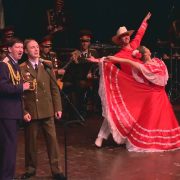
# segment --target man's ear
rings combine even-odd
[[[24,48],[24,53],[28,54],[26,53],[28,53],[26,48],[25,50]]]

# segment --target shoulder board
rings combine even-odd
[[[75,50],[70,53],[72,54],[80,54],[82,53],[78,50]]]
[[[23,67],[27,65],[27,62],[24,62],[22,63],[18,66]]]
[[[44,59],[43,60],[45,63],[52,64],[52,61]]]
[[[91,48],[88,50],[93,51],[98,51],[94,48]]]
[[[9,62],[9,58],[7,57],[5,57],[2,62],[6,62],[4,63]]]

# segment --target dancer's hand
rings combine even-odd
[[[108,61],[119,61],[119,58],[114,56],[107,56],[105,60]]]
[[[148,13],[144,19],[143,21],[145,21],[145,22],[149,20],[152,14],[149,12]]]
[[[99,59],[94,58],[96,57],[91,56],[88,58],[86,59],[91,62],[95,62],[98,63],[99,61]]]

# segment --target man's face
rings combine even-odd
[[[90,44],[90,40],[81,40],[81,46],[82,50],[87,50],[89,47],[91,43]]]
[[[37,42],[33,40],[28,43],[26,48],[25,51],[28,56],[31,60],[35,60],[40,57],[39,52],[39,46]]]
[[[13,60],[20,60],[23,54],[23,44],[21,43],[15,43],[13,46],[8,48],[9,51],[11,56],[15,59]]]
[[[40,44],[40,49],[42,53],[47,54],[51,51],[52,48],[51,41],[44,41],[46,42],[42,42],[41,46]]]
[[[125,35],[125,36],[120,37],[120,41],[122,46],[125,46],[129,44],[130,40],[130,36],[129,35]]]
[[[4,37],[5,41],[7,41],[11,40],[14,35],[14,31],[10,30],[4,33]]]
[[[0,60],[3,60],[8,54],[8,48],[6,46],[2,47],[4,46],[0,47]]]

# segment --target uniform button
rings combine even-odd
[[[36,103],[37,102],[40,100],[36,99]]]

